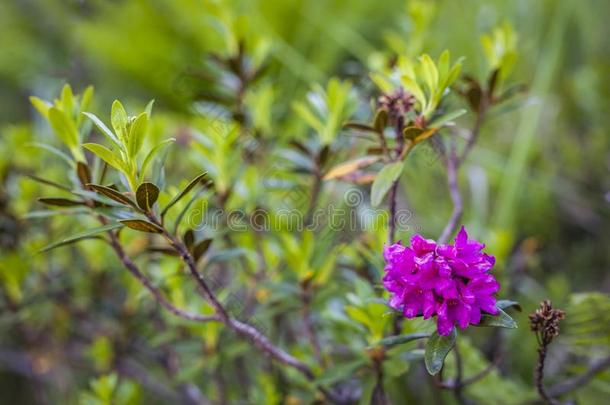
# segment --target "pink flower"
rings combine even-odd
[[[494,276],[489,273],[495,264],[495,257],[481,252],[485,245],[469,238],[463,226],[456,236],[454,244],[438,244],[434,241],[425,239],[419,235],[412,236],[410,246],[404,246],[399,243],[384,247],[384,258],[386,262],[383,286],[391,293],[390,306],[403,312],[405,317],[412,318],[420,315],[427,319],[437,315],[437,330],[440,335],[449,335],[456,324],[461,329],[480,323],[482,311],[497,316],[495,293],[501,288]]]

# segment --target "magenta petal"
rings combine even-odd
[[[472,307],[470,311],[470,324],[474,325],[478,325],[480,323],[481,317],[481,312],[479,308],[473,307]]]
[[[438,334],[442,336],[446,336],[450,335],[454,327],[453,323],[448,320],[445,318],[439,318],[438,321],[437,326],[437,330]]]
[[[427,291],[425,295],[423,309],[423,315],[424,319],[427,319],[434,315],[436,308],[437,304],[434,295],[431,291]]]
[[[411,247],[418,255],[427,253],[432,252],[436,249],[436,243],[432,240],[424,239],[421,235],[415,234],[411,239]]]
[[[438,244],[419,235],[412,236],[410,247],[397,243],[384,247],[385,274],[382,280],[384,286],[391,294],[389,303],[393,308],[403,311],[404,316],[411,318],[422,314],[426,320],[437,314],[437,329],[440,334],[448,336],[456,325],[463,329],[472,324],[480,324],[482,312],[497,315],[499,311],[496,306],[496,294],[501,286],[490,272],[495,264],[495,258],[491,255],[481,252],[485,245],[475,240],[469,240],[466,229],[462,226],[456,236],[454,244]]]
[[[459,327],[462,329],[464,329],[469,325],[470,321],[470,308],[468,305],[462,304],[457,307],[456,311],[457,311],[456,315]]]
[[[455,241],[455,246],[458,248],[462,248],[466,247],[468,239],[468,235],[466,231],[464,226],[462,225],[460,229],[460,230],[456,236]]]

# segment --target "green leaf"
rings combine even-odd
[[[351,129],[365,132],[369,132],[378,133],[377,129],[373,127],[366,124],[355,122],[349,122],[344,125],[345,130],[346,129]]]
[[[54,154],[62,159],[67,162],[70,167],[74,166],[74,160],[70,156],[58,149],[50,145],[34,142],[35,143],[30,143],[25,146],[34,147],[46,150]]]
[[[431,93],[437,89],[439,76],[437,68],[435,64],[432,60],[429,55],[425,54],[421,56],[422,75]]]
[[[430,375],[436,375],[442,368],[446,357],[455,345],[457,335],[457,331],[454,327],[449,336],[441,336],[435,331],[431,336],[426,344],[424,358],[426,368]]]
[[[488,314],[482,314],[481,321],[475,326],[486,327],[500,327],[504,328],[513,329],[517,328],[516,322],[505,312],[502,309],[498,308],[500,314],[496,316]]]
[[[448,113],[441,116],[433,120],[428,126],[428,127],[433,128],[438,128],[447,123],[461,116],[467,112],[467,110],[465,109],[460,109]]]
[[[142,147],[146,132],[148,123],[148,118],[147,113],[141,113],[135,120],[131,125],[128,140],[128,149],[130,157],[135,157],[141,148]]]
[[[368,360],[364,358],[358,358],[358,359],[345,363],[334,366],[327,369],[316,380],[317,384],[326,386],[331,385],[338,381],[354,376],[358,369],[367,364]]]
[[[93,143],[87,143],[82,146],[96,155],[108,164],[121,172],[126,173],[129,171],[128,169],[119,156],[115,155],[111,150],[102,145]]]
[[[385,196],[392,186],[392,184],[401,176],[404,166],[404,162],[402,161],[387,164],[377,175],[373,183],[371,193],[371,203],[373,207],[379,206]]]
[[[373,374],[369,374],[365,379],[364,383],[361,382],[362,389],[362,393],[360,399],[358,403],[360,405],[371,405],[372,395],[377,384],[377,380]]]
[[[413,140],[423,133],[425,129],[418,127],[414,126],[410,126],[403,129],[403,137],[407,140]]]
[[[416,340],[430,337],[430,334],[426,333],[411,333],[409,334],[400,335],[392,336],[388,337],[381,340],[376,343],[375,346],[383,345],[384,346],[389,347],[410,342]]]
[[[150,100],[148,104],[147,104],[145,108],[145,112],[148,116],[150,118],[152,114],[152,110],[155,100],[153,99],[151,100]]]
[[[89,118],[103,135],[109,139],[116,147],[122,148],[121,143],[115,135],[98,117],[91,113],[87,112],[82,113]]]
[[[191,190],[207,176],[207,172],[204,172],[189,182],[186,187],[175,196],[166,206],[161,213],[162,218],[166,214],[168,210],[187,194]]]
[[[124,225],[132,229],[137,230],[142,232],[155,233],[161,233],[163,232],[162,228],[155,224],[151,222],[139,219],[130,219],[126,220],[120,220],[119,222]]]
[[[85,205],[85,203],[81,201],[73,200],[62,198],[38,198],[38,201],[46,205],[66,207],[72,206]]]
[[[79,112],[82,113],[88,109],[91,103],[94,91],[94,87],[90,85],[85,90],[82,95],[81,101],[79,107]],[[77,120],[77,126],[81,127],[80,126],[82,119],[82,114],[78,114],[76,118]]]
[[[84,239],[88,239],[92,238],[101,233],[107,232],[119,228],[123,226],[120,222],[107,225],[82,232],[61,240],[45,247],[40,250],[41,253],[46,252],[58,247],[74,243]]]
[[[95,184],[88,183],[87,186],[97,192],[109,198],[122,204],[131,206],[140,212],[140,209],[136,203],[131,199],[123,194],[109,187],[104,186]]]
[[[49,121],[55,133],[60,139],[65,144],[70,148],[75,148],[78,144],[78,132],[74,123],[65,112],[55,107],[49,107],[48,114]]]
[[[517,311],[522,312],[522,308],[519,302],[510,300],[498,300],[496,304],[497,308],[501,309],[502,310],[509,308],[514,307]]]
[[[311,111],[307,105],[301,102],[294,102],[293,105],[293,109],[306,123],[320,134],[324,131],[324,126],[321,120]]]
[[[141,184],[138,188],[136,192],[136,200],[139,207],[145,211],[150,211],[157,200],[159,195],[159,188],[151,182],[146,182]]]
[[[381,133],[383,132],[385,127],[387,126],[389,119],[388,111],[384,109],[379,109],[376,113],[374,120],[374,128],[375,128],[377,132]]]
[[[128,118],[125,110],[123,106],[119,100],[115,100],[112,105],[111,112],[111,123],[113,128],[115,132],[119,137],[125,143],[127,136],[126,129],[128,122]]]
[[[390,93],[394,88],[395,87],[391,81],[386,78],[381,74],[377,73],[371,73],[370,76],[371,79],[380,90],[385,93]]]
[[[76,168],[77,176],[79,180],[83,186],[91,182],[91,175],[90,171],[88,167],[85,163],[81,162],[77,162]]]
[[[449,71],[450,63],[450,53],[448,50],[444,50],[439,59],[438,65],[439,77],[443,78],[446,77]]]
[[[142,164],[140,171],[140,179],[143,179],[147,168],[150,163],[157,153],[164,147],[172,143],[177,139],[171,138],[161,142],[151,149],[145,158]]]
[[[349,161],[338,165],[333,168],[324,176],[324,180],[340,178],[358,170],[365,168],[381,160],[381,156],[367,156]]]
[[[70,118],[74,112],[74,96],[71,88],[69,84],[65,84],[62,89],[60,99],[61,97],[61,102],[63,109],[67,114]]]
[[[205,239],[197,244],[194,248],[193,251],[193,256],[195,261],[199,260],[205,253],[209,248],[212,242],[212,239]]]
[[[421,105],[423,109],[426,105],[426,98],[424,92],[415,80],[408,76],[405,75],[400,78],[405,88],[411,92],[416,99]]]
[[[39,183],[54,187],[62,190],[70,192],[72,190],[68,187],[60,184],[53,181],[38,177],[34,175],[26,173],[23,175]]]
[[[53,105],[39,98],[31,95],[29,99],[31,103],[40,114],[47,119],[48,119],[48,113],[51,106]]]

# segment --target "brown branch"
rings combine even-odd
[[[453,203],[453,208],[452,213],[439,238],[437,243],[446,243],[450,236],[455,230],[460,219],[463,211],[461,195],[459,189],[457,174],[458,166],[459,166],[456,151],[455,139],[453,135],[450,140],[450,149],[446,160],[447,168],[448,185],[451,199]]]
[[[311,198],[310,196],[309,206],[304,219],[304,225],[306,228],[312,225],[312,221],[313,217],[316,207],[322,188],[322,175],[319,167],[316,167],[316,171],[314,177]]]
[[[487,109],[487,102],[482,102],[477,113],[475,121],[473,127],[470,131],[467,143],[457,161],[458,168],[464,161],[468,155],[471,151],[478,138],[482,125],[486,115]]]
[[[214,308],[216,315],[210,316],[203,316],[190,313],[173,306],[138,268],[125,252],[115,232],[109,231],[110,244],[124,266],[147,289],[151,292],[159,304],[175,315],[193,321],[217,321],[222,322],[279,362],[294,368],[303,374],[310,382],[315,378],[312,371],[307,365],[276,346],[264,335],[254,327],[231,317],[210,288],[203,277],[197,270],[195,261],[185,245],[171,234],[167,230],[151,211],[147,215],[149,219],[162,230],[162,234],[179,255],[188,268],[190,273],[197,283],[205,298]],[[333,393],[321,386],[317,386],[318,390],[331,401],[339,404],[345,402]],[[98,220],[103,224],[107,224],[107,220],[102,216],[97,216]],[[93,207],[93,203],[88,200],[88,206]]]
[[[321,346],[314,327],[312,318],[311,309],[312,292],[308,290],[304,289],[302,292],[303,310],[303,322],[306,333],[310,343],[314,350],[314,354],[319,364],[323,366],[324,364]]]
[[[192,313],[178,308],[168,301],[163,295],[152,283],[138,268],[132,260],[127,255],[119,241],[115,232],[109,232],[111,246],[124,266],[154,297],[157,302],[171,313],[177,316],[188,320],[201,322],[214,321],[220,321],[219,317],[214,315],[206,316]]]
[[[591,381],[597,374],[604,371],[610,367],[610,356],[596,361],[582,374],[566,380],[553,386],[546,391],[551,396],[555,397],[564,395],[575,390]]]
[[[202,275],[198,271],[194,259],[184,244],[172,235],[163,227],[158,219],[150,212],[147,217],[162,230],[162,234],[179,255],[187,266],[191,275],[197,283],[204,296],[214,308],[220,321],[229,327],[239,335],[247,339],[254,345],[269,355],[274,359],[279,362],[295,369],[302,373],[307,379],[311,381],[315,378],[311,368],[299,360],[275,345],[263,334],[254,327],[246,323],[231,317],[210,288]],[[317,386],[318,390],[324,394],[331,401],[337,403],[343,402],[333,393],[320,386]]]
[[[397,191],[399,183],[399,180],[394,181],[390,190],[389,199],[389,209],[390,213],[389,222],[388,245],[394,243],[396,224]]]
[[[538,350],[538,361],[535,368],[534,377],[535,385],[540,396],[544,402],[550,405],[558,404],[549,394],[546,390],[543,383],[544,373],[544,363],[546,358],[547,352],[547,345],[541,345]]]

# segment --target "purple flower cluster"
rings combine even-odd
[[[495,263],[495,257],[481,252],[485,245],[469,238],[463,226],[456,237],[454,244],[438,244],[432,240],[428,240],[418,235],[412,236],[410,248],[399,243],[384,247],[384,256],[386,263],[383,284],[391,294],[390,305],[401,312],[409,319],[421,315],[426,319],[437,316],[437,330],[440,335],[449,335],[456,324],[463,330],[471,324],[475,325],[480,322],[482,311],[497,316],[495,293],[501,288],[494,276],[489,273]]]

